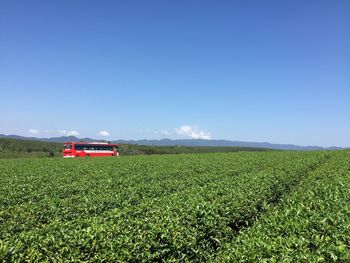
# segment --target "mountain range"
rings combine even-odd
[[[249,142],[241,141],[219,140],[190,139],[171,139],[149,140],[143,139],[145,140],[115,140],[111,141],[112,143],[125,144],[129,144],[159,146],[177,146],[175,145],[184,146],[216,146],[239,147],[251,147],[266,148],[282,150],[301,150],[305,151],[316,150],[340,150],[346,148],[338,147],[331,147],[309,146],[302,146],[290,144],[276,144],[265,142]],[[101,141],[96,139],[88,138],[80,138],[73,136],[65,136],[46,138],[28,137],[16,135],[8,135],[0,134],[0,138],[8,138],[24,140],[44,141],[49,142],[60,142],[60,143],[72,141],[84,141],[88,142]]]

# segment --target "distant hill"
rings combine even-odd
[[[274,144],[266,142],[248,142],[240,141],[218,140],[214,140],[192,139],[183,139],[177,140],[163,139],[161,140],[118,140],[113,142],[120,143],[124,143],[144,145],[165,146],[172,146],[176,145],[187,146],[208,146],[219,147],[217,146],[224,147],[246,147],[263,148],[283,150],[301,150],[305,151],[316,150],[339,150],[344,148],[338,147],[330,147],[326,148],[317,146],[301,146],[289,144]]]
[[[189,139],[179,139],[175,140],[167,139],[162,139],[160,140],[112,140],[113,143],[125,144],[129,144],[151,146],[189,146],[194,147],[198,146],[205,147],[242,147],[265,148],[283,150],[300,150],[304,151],[317,150],[340,150],[345,148],[337,147],[328,147],[328,148],[316,146],[301,146],[289,144],[274,144],[266,142],[248,142],[240,141],[218,140]],[[85,141],[89,142],[96,141],[100,141],[95,139],[89,138],[80,138],[73,136],[66,136],[47,138],[26,137],[22,136],[14,135],[6,135],[0,134],[0,138],[11,138],[25,140],[31,140],[51,142],[59,142],[61,143],[69,141]]]

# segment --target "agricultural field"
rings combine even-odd
[[[0,159],[0,261],[9,262],[58,262],[62,261],[119,262],[151,262],[155,261],[174,262],[257,262],[350,262],[350,151],[289,152],[271,151],[267,152],[252,152],[132,156],[70,159],[54,158]]]

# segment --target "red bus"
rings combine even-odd
[[[65,142],[64,145],[63,153],[63,157],[87,157],[108,156],[119,156],[118,144],[113,144],[101,142]]]

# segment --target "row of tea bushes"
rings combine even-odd
[[[350,262],[350,152],[344,152],[333,153],[332,159],[309,176],[304,179],[297,190],[286,197],[280,206],[274,208],[263,216],[254,226],[244,231],[235,239],[231,243],[227,243],[217,258],[217,262],[283,262]]]

